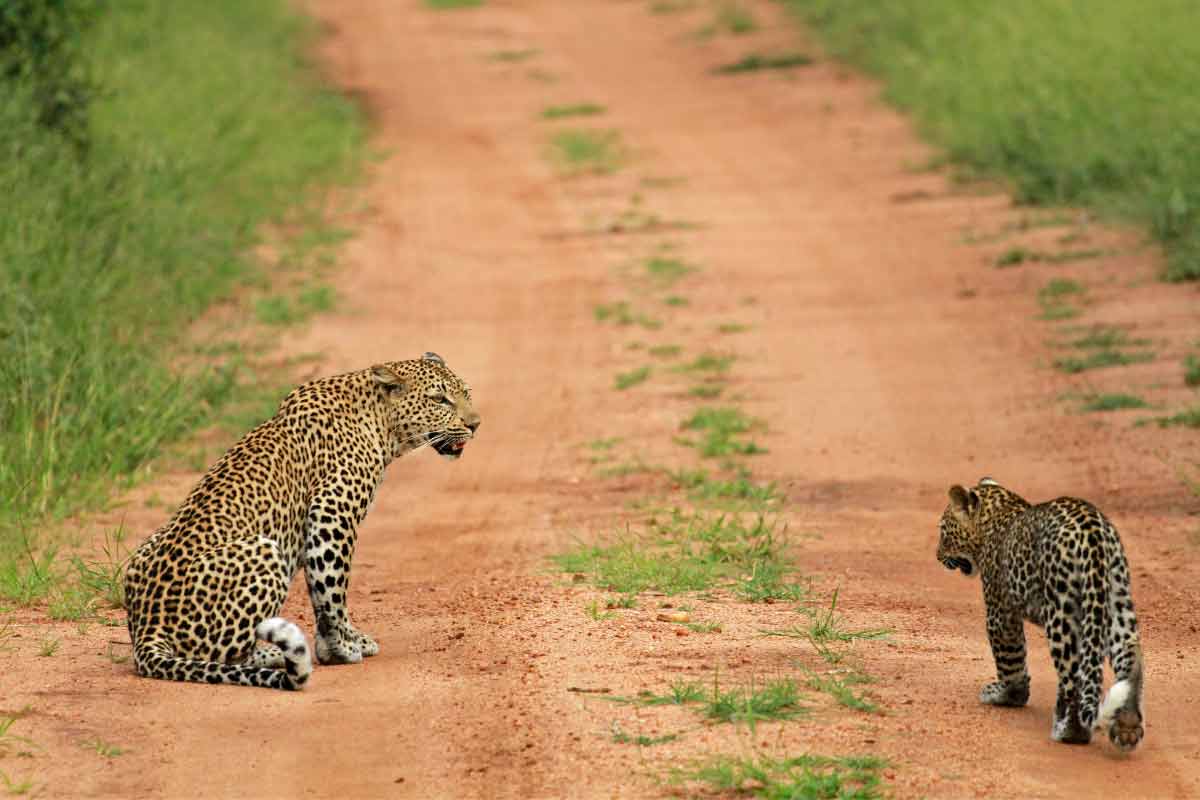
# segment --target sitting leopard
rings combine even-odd
[[[468,388],[435,353],[427,353],[420,359],[382,363],[371,368],[305,383],[285,397],[276,415],[245,435],[205,475],[169,521],[146,540],[131,557],[125,575],[126,604],[135,666],[140,675],[162,679],[300,689],[311,674],[312,660],[302,631],[294,624],[277,616],[296,572],[303,567],[316,621],[316,656],[320,663],[354,663],[379,652],[378,643],[351,625],[345,604],[358,527],[365,517],[390,460],[428,445],[441,455],[457,459],[481,423]]]
[[[1089,502],[1065,497],[1035,506],[986,477],[972,490],[956,485],[949,489],[949,503],[941,518],[937,558],[947,569],[980,573],[986,607],[987,633],[997,668],[998,681],[982,687],[980,702],[1004,706],[1024,706],[1030,697],[1023,618],[1045,628],[1059,681],[1051,736],[1054,741],[1082,744],[1090,742],[1093,728],[1107,727],[1108,738],[1122,751],[1132,751],[1142,739],[1142,659],[1128,566],[1118,534],[1107,518]],[[1117,681],[1099,704],[1104,657],[1110,658]]]

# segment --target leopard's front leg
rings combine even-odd
[[[346,501],[326,495],[317,497],[309,511],[305,528],[305,576],[316,621],[315,643],[317,659],[321,664],[358,663],[366,656],[375,656],[379,651],[379,645],[370,636],[355,629],[348,618],[347,601],[352,558],[355,548],[357,526],[366,512],[354,507],[346,509]]]
[[[1029,699],[1030,680],[1026,665],[1026,646],[1022,619],[1019,614],[1009,613],[988,603],[987,616],[987,632],[997,670],[998,681],[984,685],[978,697],[982,703],[994,705],[1020,707],[1026,705]]]

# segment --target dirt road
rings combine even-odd
[[[1178,347],[1196,323],[1195,295],[1150,281],[1155,262],[1124,233],[1088,232],[1122,254],[1091,264],[991,269],[1001,243],[964,244],[964,233],[1001,231],[1023,218],[1002,194],[956,190],[943,176],[910,169],[928,156],[905,121],[878,101],[878,87],[825,60],[790,72],[713,75],[711,69],[753,52],[795,47],[799,36],[771,4],[753,5],[761,27],[751,35],[696,37],[707,11],[654,15],[640,2],[494,0],[479,8],[435,13],[412,1],[320,0],[314,10],[329,30],[323,49],[335,77],[369,105],[383,159],[364,192],[371,209],[344,253],[341,309],[284,341],[284,353],[323,352],[325,374],[436,350],[471,384],[485,422],[462,462],[448,465],[426,452],[394,464],[360,539],[349,606],[357,624],[381,641],[382,654],[361,665],[318,669],[302,694],[148,682],[104,655],[124,629],[52,626],[36,611],[21,617],[0,678],[4,710],[30,709],[11,729],[37,744],[4,749],[0,769],[47,797],[658,797],[669,766],[713,754],[861,753],[887,757],[886,785],[898,797],[1200,797],[1200,672],[1196,671],[1197,499],[1178,477],[1200,461],[1194,433],[1131,427],[1131,412],[1101,421],[1074,412],[1062,394],[1118,380],[1178,401]],[[759,635],[795,622],[792,607],[725,602],[703,606],[724,628],[718,636],[676,635],[643,609],[601,623],[583,612],[594,591],[566,583],[547,567],[547,555],[620,523],[641,479],[597,477],[580,444],[618,435],[654,464],[671,459],[671,437],[696,402],[669,372],[626,392],[613,391],[613,374],[641,364],[629,343],[672,339],[689,351],[737,352],[727,391],[770,426],[769,449],[755,469],[784,488],[801,568],[823,592],[836,587],[848,625],[893,628],[891,639],[856,649],[882,713],[827,708],[810,720],[745,727],[699,725],[687,711],[617,707],[571,687],[631,695],[684,676],[772,677],[792,671],[802,645]],[[1048,741],[1054,681],[1043,638],[1030,632],[1033,701],[1021,712],[980,707],[974,695],[991,674],[978,585],[946,572],[932,558],[947,485],[987,474],[1037,500],[1068,493],[1092,498],[1118,522],[1130,554],[1147,652],[1147,741],[1132,759],[1119,759],[1105,741],[1074,749]],[[1036,290],[1052,276],[1073,276],[1090,286],[1084,321],[1128,322],[1161,345],[1157,361],[1081,382],[1048,369],[1054,324],[1037,320]],[[628,296],[621,268],[668,240],[702,269],[683,282],[690,305],[662,308],[663,332],[597,325],[592,308]],[[561,178],[546,157],[547,137],[562,124],[538,119],[545,106],[588,101],[608,108],[592,125],[619,130],[632,151],[629,165],[612,175]],[[633,733],[682,735],[653,749],[614,742],[614,723]],[[126,508],[120,516],[146,534],[163,519],[163,509]],[[172,475],[155,488],[169,502],[180,500],[195,475]],[[284,613],[312,628],[300,580]],[[689,225],[610,224],[628,210]],[[56,658],[35,657],[48,630],[63,637]],[[715,330],[725,322],[748,328],[733,338]]]

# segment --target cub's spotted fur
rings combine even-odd
[[[988,637],[997,667],[998,681],[982,687],[980,702],[996,705],[1024,706],[1030,698],[1023,619],[1045,627],[1059,679],[1051,737],[1059,742],[1087,744],[1094,728],[1106,728],[1110,740],[1123,751],[1132,751],[1143,738],[1142,691],[1142,659],[1127,562],[1118,534],[1107,518],[1089,502],[1065,497],[1034,506],[986,477],[972,490],[956,485],[949,489],[949,503],[941,518],[937,559],[947,568],[981,576],[986,607]],[[1100,704],[1103,661],[1110,658],[1117,681]]]
[[[132,555],[125,575],[128,621],[137,672],[152,678],[300,689],[312,671],[312,657],[300,628],[278,616],[293,575],[303,567],[316,620],[316,657],[322,663],[353,663],[379,652],[378,643],[349,623],[346,601],[357,528],[365,517],[389,461],[426,445],[449,458],[457,458],[480,424],[467,387],[436,354],[426,353],[421,359],[382,363],[369,369],[305,383],[286,396],[276,415],[247,434],[210,469],[169,521],[146,540]]]

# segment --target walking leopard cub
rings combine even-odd
[[[1142,656],[1126,558],[1115,527],[1099,510],[1086,501],[1065,497],[1034,506],[988,477],[970,490],[956,484],[949,489],[949,503],[941,518],[937,559],[947,568],[969,576],[978,571],[983,585],[988,636],[997,669],[997,681],[982,687],[980,702],[1004,706],[1024,706],[1030,698],[1023,619],[1044,627],[1059,680],[1051,736],[1057,742],[1087,744],[1094,729],[1106,728],[1110,741],[1122,751],[1131,752],[1143,738],[1142,689]],[[1117,680],[1100,704],[1103,661],[1108,657]]]
[[[357,531],[366,514],[391,460],[427,445],[441,455],[457,459],[480,424],[468,387],[433,352],[419,359],[381,363],[371,368],[302,384],[284,399],[275,415],[242,438],[202,478],[170,520],[135,550],[125,574],[126,605],[135,667],[143,677],[299,690],[309,678],[313,663],[303,634],[296,625],[278,616],[294,574],[303,567],[316,621],[316,657],[322,663],[355,663],[380,651],[377,642],[351,625],[345,606]]]

